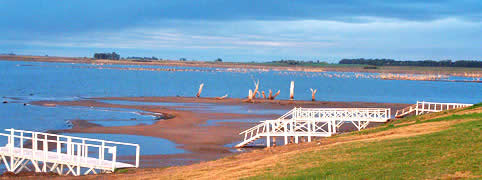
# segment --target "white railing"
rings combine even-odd
[[[69,136],[39,132],[11,129],[5,129],[10,134],[0,133],[0,136],[6,136],[8,141],[5,147],[12,162],[14,158],[24,158],[36,161],[42,161],[45,163],[56,163],[60,164],[64,163],[77,166],[77,168],[83,167],[114,171],[118,165],[117,160],[117,146],[128,146],[135,147],[136,151],[136,155],[135,164],[130,165],[133,167],[139,167],[140,150],[140,146],[137,144],[102,140]],[[12,171],[14,170],[12,165],[7,166],[7,162],[3,162],[6,164],[7,170]],[[111,158],[107,159],[106,156],[106,149],[108,154],[111,154]],[[40,168],[34,163],[36,171],[40,171]],[[46,167],[45,164],[41,171],[46,172]],[[92,163],[93,159],[96,163]],[[105,166],[109,163],[109,167]]]
[[[425,113],[434,112],[438,112],[446,110],[454,109],[472,106],[473,104],[453,103],[443,103],[433,102],[417,101],[416,111],[416,115],[419,115]]]
[[[296,107],[294,108],[278,118],[278,120],[282,119],[286,119],[291,116],[290,120],[291,119],[292,119],[293,112],[297,109]]]
[[[296,137],[294,142],[298,141],[298,136],[306,136],[310,142],[312,137],[326,137],[336,133],[338,128],[346,121],[350,121],[359,130],[367,127],[370,122],[385,122],[390,118],[391,112],[389,108],[294,108],[275,120],[267,120],[255,126],[240,133],[240,135],[244,135],[244,140],[235,147],[242,147],[263,136],[267,136],[267,145],[269,146],[270,142],[269,137],[278,136],[285,136],[285,144],[287,141],[287,137],[292,136]]]
[[[332,119],[348,121],[359,121],[357,120],[380,122],[385,122],[390,118],[391,112],[390,108],[296,108],[293,112],[293,119],[301,119],[305,120],[318,119]]]
[[[240,133],[238,134],[240,135],[244,134],[244,140],[242,141],[250,141],[254,139],[255,138],[259,137],[259,134],[261,134],[265,132],[266,130],[266,122],[265,124],[263,120],[262,123],[255,126],[251,128]]]
[[[412,105],[408,107],[396,111],[395,116],[396,118],[405,116],[406,115],[416,111],[417,107],[417,104],[413,104],[415,105]]]

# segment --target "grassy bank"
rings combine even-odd
[[[482,178],[482,170],[480,164],[482,164],[482,138],[481,134],[482,120],[482,107],[480,103],[472,107],[400,119],[378,127],[322,139],[310,143],[292,144],[271,148],[266,148],[213,161],[204,162],[187,166],[149,169],[134,169],[128,173],[118,173],[107,175],[81,177],[125,179],[139,178],[144,179],[281,179],[421,179]]]
[[[371,142],[356,142],[333,147],[329,149],[298,154],[286,160],[291,163],[280,163],[272,168],[264,169],[264,173],[248,179],[306,179],[377,179],[422,179],[464,177],[482,177],[482,138],[481,134],[482,118],[481,112],[462,115],[452,115],[447,117],[432,119],[423,123],[446,121],[467,120],[456,124],[449,128],[438,132],[418,136]]]

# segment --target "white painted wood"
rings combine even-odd
[[[83,174],[96,173],[95,168],[102,172],[112,172],[116,169],[123,168],[139,167],[140,147],[138,144],[99,140],[97,139],[83,138],[53,134],[38,132],[10,129],[6,129],[10,134],[0,133],[0,137],[7,137],[8,143],[4,146],[0,146],[0,155],[7,170],[11,172],[17,173],[25,169],[31,170],[27,166],[28,162],[32,164],[36,172],[55,172],[61,175],[71,174],[75,176],[82,175],[81,169],[88,169]],[[132,146],[136,148],[136,157],[135,164],[117,162],[117,146]],[[104,158],[105,149],[109,149],[113,159],[107,160]],[[26,148],[23,143],[31,143],[32,147]],[[66,173],[64,170],[64,165],[67,166]],[[97,150],[95,151],[89,151],[89,148]],[[15,143],[15,139],[19,139],[18,143]],[[11,161],[7,163],[7,156]],[[39,142],[42,149],[39,149]],[[67,147],[64,149],[61,147]]]
[[[359,130],[367,127],[370,122],[386,122],[390,117],[390,108],[296,108],[296,107],[276,120],[266,120],[256,126],[244,131],[239,134],[244,136],[244,140],[235,147],[242,147],[262,137],[267,137],[266,143],[267,147],[270,147],[270,141],[269,137],[283,136],[286,144],[288,143],[288,137],[294,137],[297,144],[299,137],[306,137],[310,143],[312,137],[328,137],[337,132],[336,129],[340,127],[342,123],[348,121],[353,123]]]
[[[427,113],[437,112],[459,108],[472,106],[473,104],[452,103],[445,103],[433,102],[417,101],[417,103],[406,108],[399,110],[397,110],[395,116],[396,118],[400,118],[413,113],[415,111],[415,115],[419,115]]]

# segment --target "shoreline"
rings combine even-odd
[[[363,69],[364,65],[356,66],[322,66],[318,67],[312,66],[282,66],[257,63],[223,62],[184,61],[168,60],[152,61],[144,62],[146,61],[123,60],[95,60],[88,58],[58,57],[32,56],[27,56],[17,55],[13,56],[7,55],[0,55],[0,60],[11,61],[45,62],[69,63],[100,64],[104,65],[108,64],[131,65],[141,65],[164,66],[187,67],[225,68],[233,68],[254,69],[261,70],[266,69],[270,70],[287,71],[314,72],[324,72],[328,71],[339,72],[379,73],[413,74],[422,75],[436,74],[439,75],[446,75],[462,77],[482,77],[482,71],[480,68],[450,67],[426,67],[404,66],[382,66],[377,69]],[[451,82],[472,82],[470,81],[448,81]]]
[[[153,167],[177,165],[185,165],[198,162],[217,159],[238,153],[232,151],[233,147],[227,147],[226,144],[232,144],[242,140],[238,133],[257,124],[252,122],[219,122],[214,125],[202,126],[209,120],[246,119],[272,119],[277,118],[281,115],[273,114],[243,114],[228,112],[212,112],[200,110],[202,112],[194,111],[188,107],[180,106],[140,105],[111,104],[95,100],[114,100],[144,102],[199,103],[203,103],[216,104],[220,106],[236,106],[241,105],[246,106],[255,110],[271,109],[284,110],[288,111],[293,107],[299,106],[308,107],[389,107],[393,109],[392,114],[396,110],[408,106],[407,104],[387,103],[349,102],[298,101],[282,100],[266,100],[256,99],[254,103],[247,103],[243,99],[231,98],[220,100],[213,98],[175,97],[98,97],[85,100],[69,101],[34,101],[30,104],[49,107],[56,106],[74,106],[91,107],[135,109],[151,113],[157,113],[170,118],[161,120],[149,125],[145,124],[141,125],[125,126],[102,126],[87,122],[90,120],[73,120],[73,127],[70,129],[58,130],[57,133],[92,133],[136,135],[163,138],[177,144],[176,148],[185,149],[187,153],[167,155],[141,155],[148,162],[142,167]],[[350,131],[348,125],[346,131]],[[183,110],[175,109],[177,108],[183,108]],[[372,124],[373,127],[378,124]]]

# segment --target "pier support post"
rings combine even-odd
[[[337,132],[337,125],[336,120],[332,120],[331,124],[332,126],[331,125],[332,128],[332,132],[331,130],[332,134],[336,134]]]
[[[270,147],[270,136],[268,134],[267,138],[266,143],[267,141],[267,147]]]

